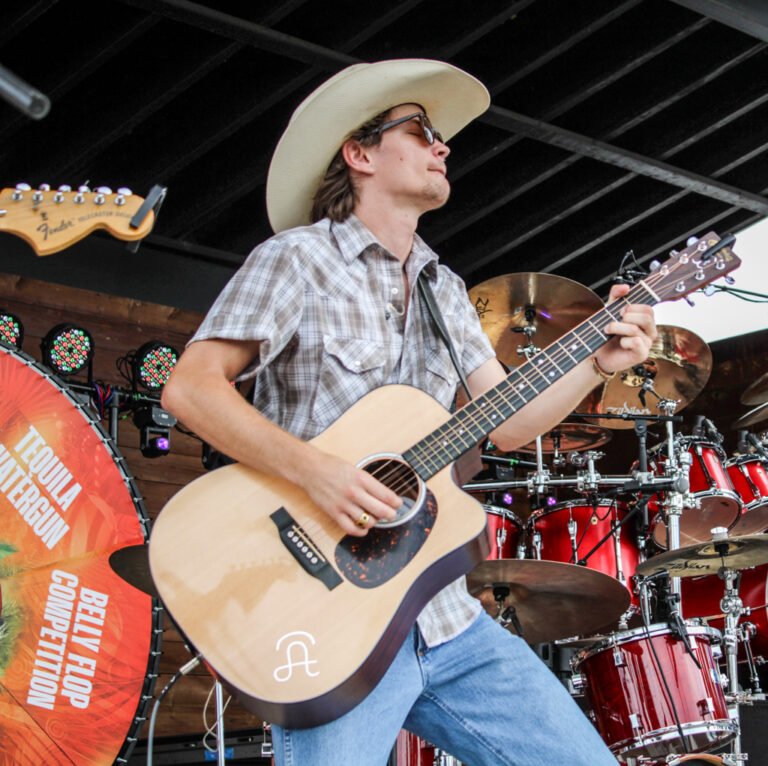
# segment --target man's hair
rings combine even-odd
[[[314,197],[310,218],[313,223],[325,217],[337,222],[343,222],[352,213],[356,203],[358,193],[352,181],[350,170],[340,148],[331,162]],[[363,147],[377,146],[381,141],[381,134],[375,130],[385,122],[392,109],[388,109],[372,118],[348,135],[344,142],[351,140],[359,142]]]

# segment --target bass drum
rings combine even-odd
[[[105,764],[128,757],[147,713],[157,671],[161,630],[161,609],[152,599],[117,576],[109,566],[109,554],[123,547],[145,543],[148,520],[140,496],[121,456],[86,403],[69,392],[65,384],[27,355],[0,345],[0,618],[0,728],[3,742],[0,763],[17,766]]]
[[[754,568],[741,571],[739,594],[745,608],[749,608],[751,613],[740,618],[739,623],[750,622],[756,626],[758,632],[751,640],[751,646],[755,655],[761,655],[768,661],[768,565],[764,564]],[[681,578],[681,603],[682,613],[685,618],[708,618],[721,615],[720,601],[725,593],[725,583],[716,575],[701,577],[689,577]],[[724,629],[724,618],[707,619],[708,624],[720,630]]]

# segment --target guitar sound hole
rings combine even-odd
[[[388,521],[379,521],[376,526],[386,528],[398,526],[410,520],[418,511],[423,504],[426,493],[426,486],[413,469],[401,459],[396,456],[385,456],[379,455],[367,459],[358,465],[400,496],[402,502],[401,506],[397,509],[395,518]]]

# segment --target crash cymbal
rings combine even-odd
[[[526,334],[520,331],[523,327],[532,325],[535,329],[532,339],[537,347],[543,349],[603,307],[603,302],[592,290],[572,280],[552,274],[529,272],[523,272],[498,276],[473,287],[469,291],[469,296],[478,313],[483,329],[489,337],[500,361],[509,367],[520,366],[526,359],[516,351],[527,343]]]
[[[495,618],[499,613],[499,604],[494,597],[494,586],[506,587],[510,590],[503,600],[501,610],[514,606],[524,639],[529,643],[541,643],[590,633],[618,619],[629,607],[630,597],[627,588],[616,579],[601,572],[577,565],[551,561],[524,559],[504,559],[481,562],[467,577],[469,591],[481,601],[485,610]],[[516,633],[514,623],[510,622],[507,628]]]
[[[710,541],[687,546],[662,553],[638,564],[637,573],[644,576],[668,571],[671,577],[685,577],[715,574],[724,566],[733,570],[740,570],[768,563],[768,535],[746,535],[727,538],[721,541]],[[723,556],[715,549],[721,545],[725,546],[726,551]]]
[[[632,368],[618,372],[613,378],[605,383],[602,395],[596,408],[581,411],[587,412],[613,414],[644,414],[659,415],[658,399],[652,392],[643,392],[642,386],[645,379],[652,378],[654,389],[660,397],[680,401],[675,412],[679,412],[699,394],[708,381],[712,367],[712,355],[708,345],[697,335],[688,329],[667,325],[658,325],[658,338],[652,346],[647,361]],[[621,419],[589,419],[592,423],[612,429],[632,429],[635,421]],[[640,394],[644,394],[644,404]]]
[[[109,565],[115,573],[135,588],[155,598],[160,598],[150,573],[148,557],[148,546],[144,544],[137,544],[116,550],[109,557]]]
[[[611,431],[596,425],[584,423],[572,423],[564,422],[541,436],[542,452],[550,455],[556,451],[562,453],[592,449],[606,444],[613,436]],[[536,443],[535,441],[519,448],[521,452],[536,452]]]
[[[742,394],[740,398],[740,403],[748,406],[755,405],[759,405],[768,402],[768,371],[751,384]]]
[[[732,424],[731,429],[736,430],[743,429],[749,426],[768,420],[768,401],[767,403],[759,405],[743,415]]]

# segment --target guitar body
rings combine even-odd
[[[450,463],[427,480],[427,501],[413,519],[398,527],[372,530],[365,538],[346,537],[342,529],[311,502],[306,493],[291,483],[240,465],[229,465],[199,478],[174,495],[154,523],[150,544],[150,564],[155,584],[169,612],[218,677],[251,710],[269,722],[292,727],[314,726],[337,718],[362,700],[383,675],[422,608],[442,587],[473,568],[488,552],[484,533],[486,518],[482,506],[455,486]],[[355,464],[377,453],[400,453],[449,419],[449,413],[429,395],[404,385],[382,387],[365,396],[312,443]],[[283,509],[335,570],[333,587],[307,572],[282,538],[272,514]]]

